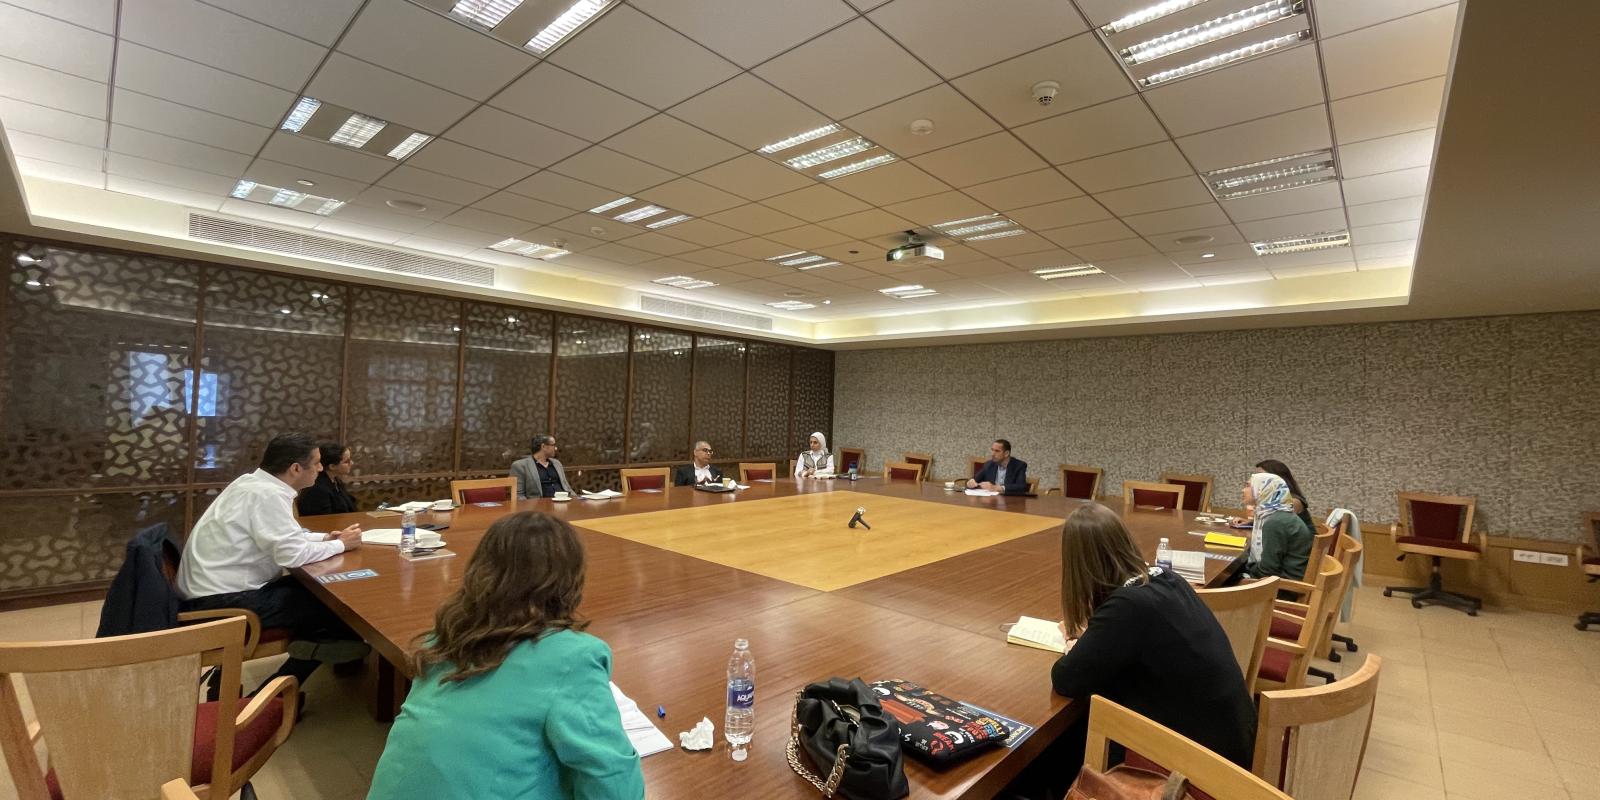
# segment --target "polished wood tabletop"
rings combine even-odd
[[[1051,653],[1006,644],[1000,625],[1023,615],[1059,618],[1059,525],[1082,502],[1055,496],[969,496],[938,484],[868,478],[855,482],[781,479],[723,495],[679,487],[603,501],[543,499],[419,514],[419,522],[449,525],[442,535],[454,558],[408,562],[394,548],[371,545],[294,571],[302,581],[403,673],[418,637],[431,629],[435,610],[454,589],[484,530],[504,514],[533,509],[565,518],[578,528],[589,558],[582,614],[614,651],[614,681],[644,709],[666,708],[657,726],[672,739],[707,715],[718,728],[718,747],[707,754],[670,750],[642,760],[651,798],[724,796],[809,797],[817,792],[789,769],[784,753],[793,696],[804,684],[834,676],[910,680],[1041,729],[1014,751],[997,749],[942,771],[905,759],[914,798],[990,797],[1084,710],[1050,691]],[[731,762],[721,736],[726,661],[735,638],[749,638],[757,663],[757,730],[748,762]],[[1176,550],[1205,550],[1193,513],[1134,511],[1125,520],[1142,550],[1152,560],[1158,539],[1165,536]],[[398,527],[398,516],[359,513],[302,519],[313,530]],[[376,570],[376,578],[324,585],[315,576],[363,568]],[[856,507],[865,507],[872,531],[847,529],[846,522]],[[1222,580],[1230,562],[1208,559],[1208,583]]]

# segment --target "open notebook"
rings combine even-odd
[[[637,703],[625,695],[619,687],[613,682],[610,687],[621,717],[623,727],[636,750],[641,757],[647,756],[673,748],[673,744],[638,707]]]
[[[1007,643],[1062,653],[1068,649],[1068,644],[1057,622],[1022,616],[1012,626],[1007,635]]]

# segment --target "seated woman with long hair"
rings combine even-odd
[[[487,798],[556,798],[636,800],[645,796],[639,758],[625,732],[610,688],[611,652],[604,642],[581,631],[587,624],[576,617],[585,578],[585,553],[576,533],[565,521],[531,510],[503,517],[488,529],[466,568],[460,589],[437,610],[435,627],[415,657],[416,680],[391,731],[373,779],[368,800],[423,797],[433,800],[483,800]]]

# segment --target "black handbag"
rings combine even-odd
[[[847,680],[835,677],[825,682],[814,683],[797,693],[791,723],[791,738],[787,746],[788,763],[795,772],[812,783],[826,799],[841,796],[850,800],[896,800],[910,793],[902,762],[900,725],[883,710],[875,693],[860,679]],[[802,749],[826,780],[807,768],[799,756]]]

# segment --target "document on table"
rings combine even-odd
[[[1176,551],[1171,551],[1170,556],[1173,569],[1179,576],[1192,583],[1204,583],[1206,554],[1201,551]]]
[[[429,510],[433,505],[433,501],[411,501],[403,504],[392,506],[388,509],[400,512],[410,511],[419,512]]]
[[[1065,652],[1069,646],[1058,623],[1022,615],[1010,628],[1007,633],[1007,643],[1014,644],[1061,653]]]
[[[361,531],[361,543],[368,545],[380,545],[399,546],[402,533],[400,528],[388,529],[376,528]]]
[[[996,496],[1000,494],[1000,492],[978,488],[970,488],[965,490],[965,494],[969,496],[987,497],[992,496]]]
[[[610,688],[619,711],[624,729],[639,755],[643,757],[671,749],[673,744],[638,707],[637,703],[625,695],[619,687],[612,681]]]
[[[617,498],[623,496],[621,492],[609,489],[605,489],[598,492],[582,492],[583,498],[589,500],[601,500]]]

